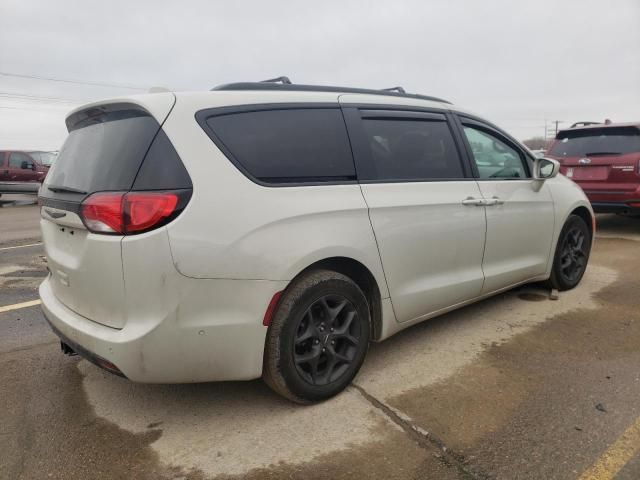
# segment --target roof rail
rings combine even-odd
[[[282,76],[274,78],[260,81],[260,83],[278,83],[290,85],[292,84],[291,80],[286,76]]]
[[[569,128],[574,128],[579,126],[583,126],[598,125],[602,124],[602,122],[584,121],[580,121],[582,122],[576,122],[572,124]]]
[[[381,89],[381,91],[394,92],[405,94],[406,94],[406,92],[404,88],[400,86],[395,86],[397,87],[385,88]]]
[[[410,98],[430,101],[451,104],[449,101],[436,97],[418,94],[406,93],[403,87],[396,87],[380,90],[348,87],[293,84],[288,77],[284,76],[259,82],[241,82],[218,85],[210,90],[215,91],[264,90],[293,91],[324,92],[350,93],[391,96],[403,98]]]

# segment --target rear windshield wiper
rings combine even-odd
[[[87,192],[82,190],[69,187],[47,185],[47,188],[52,191],[58,193],[70,193],[83,194],[87,194]]]
[[[623,153],[619,152],[608,152],[605,151],[601,152],[591,152],[585,153],[585,156],[595,156],[614,155],[620,155]]]

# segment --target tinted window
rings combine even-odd
[[[17,152],[12,152],[9,157],[9,167],[18,168],[18,169],[22,168],[23,162],[27,162],[27,165],[33,163],[33,160],[27,155],[23,153]]]
[[[609,154],[623,154],[636,152],[640,152],[640,130],[632,127],[610,127],[608,128],[590,128],[571,131],[571,130],[561,132],[557,135],[558,140],[547,154],[558,157],[600,155]]]
[[[262,181],[276,183],[290,182],[355,180],[355,171],[345,125],[340,109],[287,109],[236,113],[210,117],[205,121],[240,166],[252,176]]]
[[[83,121],[78,128],[71,130],[55,162],[51,168],[46,179],[46,185],[65,187],[88,192],[111,190],[129,190],[147,150],[159,128],[158,123],[150,116],[138,110],[119,110],[91,116],[90,120]]]
[[[182,162],[173,146],[164,131],[160,130],[153,142],[136,177],[132,190],[182,189],[192,188],[192,182]]]
[[[373,179],[388,180],[454,179],[464,177],[461,163],[450,129],[445,121],[432,121],[397,119],[364,119],[363,124],[365,133],[370,147],[373,164]]]
[[[479,178],[528,178],[521,155],[518,151],[495,136],[489,133],[469,126],[464,126],[464,132],[472,150],[473,157],[479,173]]]

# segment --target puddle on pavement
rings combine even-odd
[[[475,361],[445,380],[392,397],[387,403],[408,415],[416,423],[433,434],[449,447],[469,460],[479,475],[490,473],[492,478],[511,478],[518,471],[518,478],[573,478],[591,464],[637,416],[637,404],[629,399],[640,398],[640,386],[637,375],[640,368],[640,278],[637,274],[640,259],[637,255],[637,242],[600,239],[592,261],[617,269],[618,280],[593,294],[596,308],[587,309],[579,308],[559,314],[529,331],[518,335],[503,343],[491,346]],[[598,408],[599,403],[606,405],[607,413]]]
[[[82,376],[76,367],[78,362],[60,355],[57,346],[52,346],[34,353],[24,352],[24,360],[3,361],[0,370],[0,384],[14,386],[0,415],[1,424],[9,431],[16,430],[22,432],[22,441],[2,447],[4,457],[0,464],[0,478],[44,478],[65,480],[95,478],[119,480],[125,478],[148,480],[186,479],[193,480],[205,478],[197,471],[189,472],[161,465],[157,453],[149,446],[162,436],[162,429],[152,429],[139,433],[131,433],[95,415],[82,388]],[[27,364],[32,368],[29,377],[38,377],[26,382],[24,369]],[[59,361],[50,361],[53,356]],[[4,444],[0,435],[0,445]]]
[[[309,480],[316,479],[346,480],[359,479],[401,480],[424,478],[431,478],[441,480],[464,480],[464,476],[460,475],[455,467],[445,465],[441,460],[437,449],[426,450],[422,448],[402,431],[391,430],[383,424],[371,430],[372,441],[364,445],[351,447],[319,456],[312,461],[300,464],[281,463],[265,468],[259,468],[237,476],[219,475],[215,480],[268,480],[291,479]],[[318,436],[317,441],[322,443],[322,437]]]

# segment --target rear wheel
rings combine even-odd
[[[370,331],[369,308],[365,295],[349,277],[333,271],[320,270],[309,273],[296,280],[287,290],[281,300],[268,331],[265,349],[263,379],[274,391],[297,403],[309,403],[326,399],[342,391],[353,379],[363,362],[368,346]]]
[[[561,290],[568,290],[574,288],[581,280],[587,265],[591,247],[591,234],[584,220],[580,217],[576,215],[570,215],[565,224],[560,234],[557,245],[550,280],[551,287]]]

